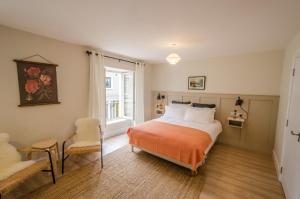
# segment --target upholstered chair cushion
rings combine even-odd
[[[6,133],[0,133],[0,169],[4,168],[13,164],[21,161],[21,157],[19,153],[17,152],[16,148],[9,144],[9,135]]]
[[[74,147],[81,147],[88,146],[99,145],[100,143],[100,126],[99,128],[100,123],[98,119],[90,118],[79,118],[75,123],[76,129],[76,133],[73,139],[74,143],[73,144],[69,146],[69,148]]]
[[[15,147],[10,144],[9,143],[9,135],[6,133],[0,133],[0,181],[21,170],[33,164],[35,162],[33,161],[21,161],[21,157],[19,153],[17,151]]]

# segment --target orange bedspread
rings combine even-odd
[[[203,158],[205,154],[206,149],[212,141],[208,133],[197,129],[156,121],[152,120],[144,123],[135,127],[129,128],[127,133],[129,137],[129,143],[145,149],[171,158],[187,164],[192,166],[192,169],[195,170],[197,165]]]

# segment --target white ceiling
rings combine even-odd
[[[91,46],[115,53],[156,63],[166,62],[165,57],[172,52],[176,52],[182,57],[182,61],[195,60],[204,58],[278,49],[283,49],[291,38],[300,28],[300,0],[118,0],[14,0],[0,0],[0,24],[38,34],[74,43]],[[178,43],[177,47],[170,47],[168,44],[173,42]]]

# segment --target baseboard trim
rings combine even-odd
[[[275,150],[273,150],[273,159],[277,175],[278,180],[281,182],[282,178],[281,171],[281,164],[278,159],[278,156]]]

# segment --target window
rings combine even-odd
[[[133,95],[134,97],[134,81],[133,72],[129,72],[131,73],[124,73],[124,116],[129,118],[132,119],[133,119],[134,104],[134,100]]]
[[[106,85],[106,121],[109,125],[109,123],[121,121],[126,120],[133,120],[134,110],[134,72],[132,71],[116,69],[117,68],[110,68],[106,67],[106,77],[105,81]]]

